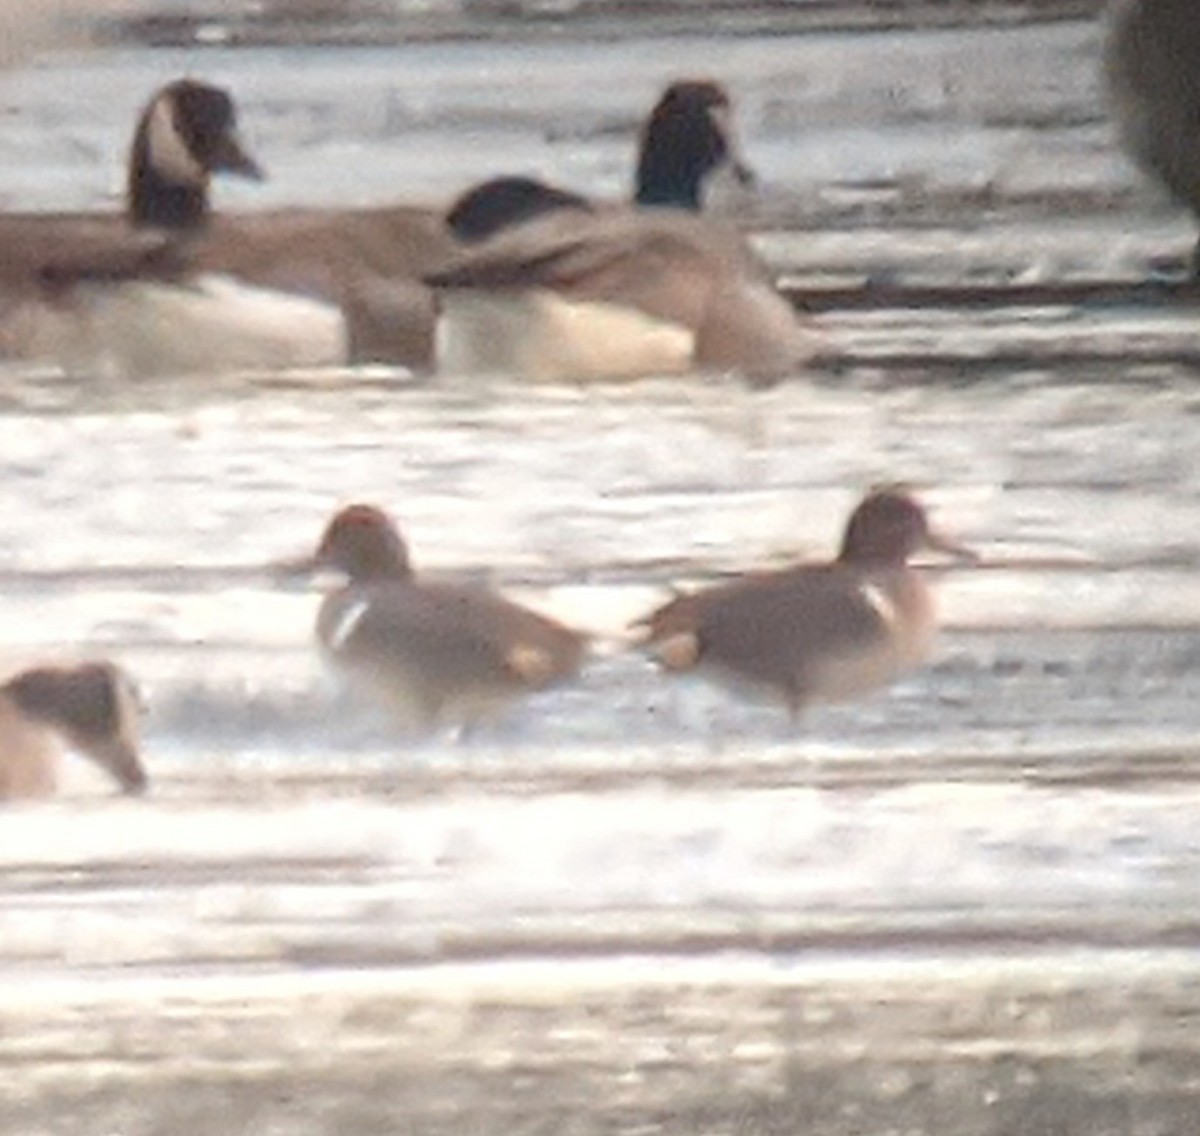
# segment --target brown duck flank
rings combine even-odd
[[[926,659],[937,624],[932,598],[920,574],[909,565],[909,558],[925,547],[970,560],[975,554],[931,528],[923,508],[907,488],[895,485],[875,488],[857,506],[847,523],[838,556],[833,561],[752,574],[742,579],[674,599],[642,620],[647,645],[666,669],[680,671],[700,668],[739,687],[768,692],[782,699],[794,716],[810,703],[853,699],[885,685]]]
[[[326,596],[317,619],[317,638],[326,656],[341,673],[410,723],[425,730],[442,722],[469,723],[524,694],[573,677],[581,667],[587,648],[586,636],[485,588],[421,580],[413,571],[405,543],[389,517],[375,506],[358,504],[343,508],[330,520],[307,567],[333,569],[348,577],[345,585]]]

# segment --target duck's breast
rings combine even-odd
[[[855,585],[855,593],[847,607],[857,609],[861,633],[841,636],[830,634],[828,650],[813,652],[809,701],[842,701],[859,697],[892,683],[928,658],[935,633],[935,614],[931,594],[918,574],[906,568],[887,572],[868,574]]]

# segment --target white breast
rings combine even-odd
[[[926,585],[913,571],[903,571],[864,581],[860,588],[861,597],[875,612],[880,621],[879,634],[873,641],[831,651],[815,665],[811,683],[811,701],[835,702],[857,698],[889,684],[927,659],[935,637],[936,623],[932,598]]]
[[[51,362],[71,371],[95,372],[122,377],[137,377],[333,366],[345,364],[349,355],[346,325],[340,309],[305,297],[251,287],[227,277],[208,276],[186,285],[139,282],[81,286],[60,303],[32,302],[14,313],[5,330],[6,345],[15,356]]]
[[[574,303],[543,289],[497,293],[463,289],[444,292],[442,313],[438,321],[436,350],[439,371],[450,374],[509,374],[536,381],[622,379],[683,373],[691,367],[695,337],[691,330],[654,318],[638,310],[602,302]]]

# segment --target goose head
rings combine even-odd
[[[141,793],[147,786],[147,776],[139,755],[138,722],[141,705],[135,686],[125,672],[110,662],[90,662],[72,666],[40,666],[22,672],[0,687],[23,714],[61,735],[67,744],[108,772],[127,793]]]
[[[636,201],[640,204],[700,210],[706,181],[716,171],[729,164],[737,178],[744,183],[752,180],[752,175],[738,155],[732,120],[732,104],[724,86],[709,80],[682,80],[671,84],[654,107],[642,131],[636,179]]]
[[[209,212],[208,192],[212,174],[227,173],[261,181],[264,171],[246,150],[238,134],[236,109],[230,94],[222,88],[196,80],[182,78],[160,89],[145,107],[138,122],[131,153],[127,206],[133,224],[178,229],[193,228],[203,224]]]

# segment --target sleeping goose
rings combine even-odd
[[[47,665],[30,668],[0,684],[0,801],[50,796],[56,792],[63,748],[72,749],[105,769],[125,793],[140,793],[146,788],[147,778],[138,752],[138,700],[131,682],[121,669],[106,661],[71,665]]]
[[[678,81],[661,96],[642,131],[634,206],[600,208],[572,195],[555,203],[552,190],[529,192],[528,220],[504,225],[425,279],[439,290],[442,306],[437,335],[438,370],[456,373],[507,372],[535,380],[621,378],[699,370],[734,370],[756,379],[776,378],[794,369],[810,352],[792,311],[735,228],[699,214],[705,186],[714,173],[732,164],[741,177],[747,176],[733,149],[728,94],[711,81]],[[487,206],[468,194],[450,213],[483,215],[486,235]],[[493,184],[481,188],[493,199],[498,192]]]

